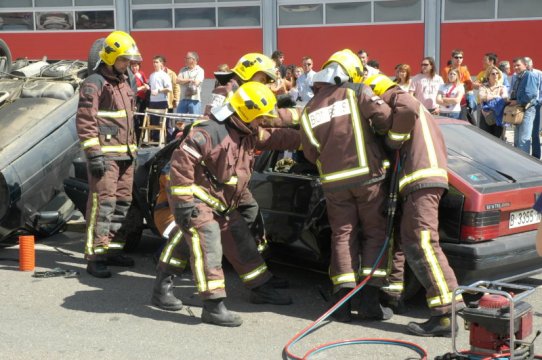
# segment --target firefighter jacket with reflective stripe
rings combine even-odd
[[[102,64],[98,69],[96,73],[88,77],[81,86],[80,91],[79,103],[76,118],[76,126],[81,145],[88,158],[92,158],[101,155],[114,160],[130,160],[136,158],[136,141],[134,128],[133,111],[135,102],[134,93],[125,75],[115,73],[112,69]]]
[[[272,118],[268,117],[264,118],[261,124],[262,127],[299,127],[300,118],[302,113],[302,108],[295,107],[291,108],[277,108],[277,118]],[[223,105],[234,93],[234,89],[238,88],[237,82],[231,81],[226,85],[219,86],[212,90],[210,103],[206,105],[204,115],[210,116],[211,110],[215,107]]]
[[[419,101],[399,87],[393,87],[382,95],[382,99],[392,106],[393,111],[392,120],[392,126],[387,135],[386,144],[393,149],[400,149],[401,167],[399,181],[399,190],[401,195],[405,196],[414,191],[428,187],[448,188],[447,167],[447,150],[444,139],[437,122]]]
[[[255,150],[295,150],[300,146],[299,130],[287,128],[266,129],[262,128],[253,131],[234,114],[222,122],[217,121],[212,115],[209,121],[205,121],[193,126],[192,130],[173,152],[171,164],[170,177],[171,207],[175,208],[191,202],[202,201],[221,214],[226,214],[237,207],[248,185],[252,172],[255,154]]]
[[[328,191],[339,190],[374,182],[384,178],[386,170],[384,166],[386,157],[382,141],[374,132],[385,133],[389,129],[391,122],[391,111],[388,105],[373,93],[369,86],[363,86],[357,91],[344,86],[339,86],[317,82],[314,86],[315,96],[307,103],[301,119],[302,130],[301,135],[303,152],[306,158],[317,165],[323,188]]]

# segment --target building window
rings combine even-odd
[[[446,21],[468,20],[495,19],[495,0],[445,0],[443,8],[444,15],[443,18]]]
[[[520,1],[514,0],[498,0],[498,18],[502,19],[517,18],[538,18],[542,17],[542,3],[538,0],[524,0]]]
[[[260,27],[260,6],[246,6],[242,7],[218,7],[218,23],[219,27]]]
[[[349,3],[342,3],[326,4],[325,10],[326,12],[326,23],[329,24],[354,23],[371,23],[371,2],[351,2]]]
[[[303,5],[279,5],[279,26],[304,25],[314,25],[323,24],[323,4],[307,4]]]
[[[172,9],[159,9],[155,10],[148,9],[144,10],[133,10],[133,29],[163,29],[172,28]]]
[[[0,31],[23,31],[34,30],[33,12],[18,12],[16,13],[0,13]]]
[[[71,12],[61,12],[36,12],[35,14],[36,30],[74,30],[73,13]]]
[[[422,7],[421,0],[396,0],[392,1],[374,1],[374,22],[400,22],[407,21],[409,22],[422,20]]]
[[[76,14],[76,30],[102,29],[114,29],[114,11],[77,11]]]
[[[175,11],[175,28],[202,28],[216,27],[215,12],[215,8],[176,8]]]
[[[19,8],[32,7],[32,0],[4,0],[0,1],[0,8]]]

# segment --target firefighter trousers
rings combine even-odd
[[[227,216],[218,215],[207,205],[203,203],[198,203],[197,208],[199,213],[197,217],[192,219],[190,229],[184,229],[184,238],[190,249],[190,263],[199,294],[204,299],[214,299],[226,297],[224,274],[222,267],[222,256],[223,254],[236,271],[247,288],[255,288],[270,280],[272,276],[265,262],[259,253],[254,238],[245,221],[238,212],[234,211]]]
[[[332,230],[331,243],[331,253],[330,276],[336,293],[341,288],[354,288],[359,276],[365,276],[369,274],[385,242],[385,231],[386,218],[384,214],[384,207],[387,196],[383,182],[337,191],[325,193],[329,221]],[[368,283],[376,286],[384,285],[387,273],[386,266],[377,269]],[[387,264],[387,254],[385,254],[381,264]],[[360,252],[362,256],[360,269]]]
[[[190,250],[187,243],[183,238],[184,232],[176,225],[174,217],[168,205],[154,211],[154,219],[155,225],[163,239],[166,239],[167,243],[162,250],[159,261],[157,265],[157,269],[163,272],[180,276],[183,272],[188,264],[190,257]]]
[[[411,193],[403,200],[401,208],[400,230],[396,234],[396,240],[404,253],[404,257],[400,254],[394,260],[392,267],[390,283],[401,282],[404,275],[404,267],[405,259],[415,275],[426,291],[427,303],[433,316],[451,313],[451,307],[453,292],[458,285],[457,280],[439,243],[438,222],[438,205],[444,191],[442,188],[425,188]]]
[[[106,170],[104,175],[99,178],[94,177],[87,168],[89,188],[89,193],[86,211],[86,233],[85,258],[91,261],[104,260],[107,255],[115,252],[119,252],[123,249],[126,239],[121,238],[121,230],[132,201],[133,173],[134,173],[133,162],[129,160],[118,161],[106,160]]]

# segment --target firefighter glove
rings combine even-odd
[[[190,202],[192,203],[187,203],[181,204],[176,207],[174,211],[174,215],[176,223],[183,229],[189,229],[191,226],[191,219],[197,217],[199,213],[198,209],[195,207],[196,203]]]
[[[89,159],[89,170],[92,176],[97,178],[101,178],[105,173],[106,169],[106,165],[105,160],[103,155],[100,155]]]

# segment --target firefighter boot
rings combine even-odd
[[[380,303],[379,294],[379,289],[378,287],[366,285],[362,290],[361,288],[360,303],[358,313],[359,317],[363,319],[370,320],[388,320],[392,318],[393,312],[390,308],[382,306]]]
[[[109,270],[105,261],[88,261],[87,268],[87,272],[91,275],[98,278],[108,278],[112,276],[111,271]]]
[[[419,336],[430,337],[447,337],[451,336],[451,314],[444,314],[446,315],[431,316],[429,320],[422,323],[408,322],[407,329],[409,332]]]
[[[273,286],[270,281],[268,281],[262,285],[250,290],[250,302],[256,304],[265,304],[265,303],[277,305],[288,305],[292,303],[292,300],[290,296],[280,294]]]
[[[203,301],[203,308],[201,318],[203,323],[213,324],[215,325],[229,327],[235,327],[240,326],[243,322],[240,316],[236,313],[229,311],[225,306],[223,299],[210,299]]]
[[[106,261],[107,265],[111,266],[128,267],[133,267],[135,263],[133,259],[133,258],[127,256],[122,254],[116,254],[112,255],[108,255]]]
[[[160,271],[159,270],[154,283],[153,292],[151,300],[152,304],[162,309],[172,311],[178,311],[182,309],[183,305],[182,301],[175,297],[173,293],[173,283],[174,275],[170,274]]]
[[[352,318],[351,313],[351,303],[349,299],[348,301],[334,311],[331,315],[332,319],[333,319],[339,322],[351,322]],[[341,300],[351,289],[342,288],[332,295],[331,300],[331,307]]]

